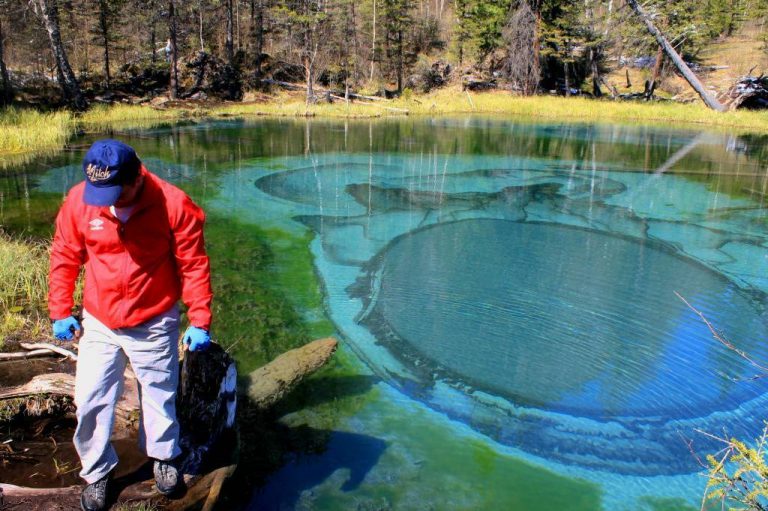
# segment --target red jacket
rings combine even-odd
[[[188,307],[188,317],[193,326],[209,329],[211,320],[210,306],[212,297],[209,261],[205,251],[203,232],[205,214],[183,191],[157,177],[142,166],[141,171],[145,177],[143,189],[127,222],[123,225],[107,207],[89,206],[83,200],[84,182],[72,187],[58,214],[51,255],[49,282],[49,311],[52,319],[61,319],[71,315],[75,285],[81,267],[85,264],[84,308],[111,329],[135,326],[169,309],[181,298]]]

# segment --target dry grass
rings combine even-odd
[[[756,22],[750,22],[733,35],[710,45],[699,55],[701,66],[714,66],[723,68],[699,74],[700,80],[715,93],[725,92],[735,83],[738,78],[745,75],[754,68],[753,73],[757,75],[763,72],[768,72],[768,52],[762,39],[766,27]],[[651,69],[622,68],[613,70],[606,78],[609,83],[613,84],[620,93],[642,93],[644,89],[644,82],[651,77]],[[657,96],[667,98],[674,97],[678,100],[702,103],[697,94],[681,76],[674,74],[665,78],[660,89],[656,91]],[[627,88],[627,72],[631,85]]]
[[[522,97],[501,91],[474,93],[464,92],[455,87],[438,90],[430,94],[383,102],[352,102],[348,105],[343,101],[306,105],[302,93],[281,93],[273,102],[232,106],[210,110],[210,116],[278,116],[295,117],[312,116],[333,118],[376,117],[414,115],[428,115],[432,116],[466,114],[496,115],[531,120],[582,122],[611,122],[668,125],[697,125],[753,132],[768,132],[768,112],[753,112],[741,111],[718,114],[700,104],[657,103],[603,100],[549,96]]]
[[[159,123],[175,121],[188,117],[194,116],[194,112],[187,109],[174,108],[164,109],[153,108],[149,106],[116,104],[114,105],[95,105],[86,112],[82,114],[75,120],[77,124],[87,131],[102,131],[106,126],[115,129],[150,127]],[[197,115],[205,115],[202,109]]]
[[[59,149],[65,144],[71,133],[72,115],[68,112],[42,113],[30,109],[7,108],[0,110],[0,155],[18,154],[31,151]]]
[[[705,77],[706,82],[718,90],[727,90],[740,77],[745,75],[754,68],[753,74],[757,75],[768,71],[768,52],[765,48],[765,44],[760,37],[764,33],[765,27],[753,22],[744,27],[736,34],[712,45],[702,55],[704,65],[728,67],[710,72]]]

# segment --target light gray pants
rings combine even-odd
[[[118,459],[110,440],[113,427],[116,404],[122,394],[126,362],[130,361],[138,382],[141,407],[141,418],[139,430],[139,446],[151,459],[170,460],[180,454],[179,441],[179,426],[176,420],[175,401],[179,375],[178,351],[179,319],[178,307],[174,306],[168,311],[132,328],[111,330],[87,312],[83,312],[83,334],[80,339],[76,374],[75,397],[78,423],[74,436],[74,444],[80,458],[82,467],[80,475],[88,484],[93,483],[107,474],[117,465]]]

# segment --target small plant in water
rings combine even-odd
[[[709,509],[708,504],[718,500],[722,509],[757,511],[768,511],[768,464],[766,464],[766,445],[768,441],[768,422],[764,422],[764,429],[753,447],[740,440],[721,438],[699,430],[699,432],[724,444],[724,448],[716,454],[707,456],[707,463],[703,464],[708,472],[708,481],[701,507],[702,511]],[[718,342],[747,361],[761,372],[750,379],[756,379],[768,376],[768,367],[753,360],[750,356],[724,337],[704,315],[679,294],[675,293],[704,323]]]
[[[61,462],[56,458],[54,456],[53,461],[57,476],[62,476],[78,470],[81,467],[77,464],[74,465],[69,462]]]
[[[735,439],[720,439],[725,445],[724,449],[717,455],[707,455],[708,468],[708,482],[702,509],[705,509],[707,502],[719,501],[722,508],[756,511],[768,511],[768,466],[765,459],[768,436],[768,423],[754,446],[749,446],[743,442]]]

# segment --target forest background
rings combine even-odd
[[[337,92],[395,96],[423,92],[451,83],[468,88],[503,88],[525,96],[543,92],[562,95],[618,96],[628,84],[618,83],[617,72],[629,82],[639,68],[646,93],[672,74],[674,69],[625,0],[587,0],[572,2],[549,0],[215,0],[168,1],[104,0],[0,0],[0,101],[72,106],[81,111],[91,102],[131,101],[123,94],[148,98],[163,94],[175,98],[242,100],[248,91],[269,89],[276,82],[303,82],[308,103],[318,101],[317,87],[330,88]],[[650,0],[642,6],[692,68],[703,73],[717,69],[699,67],[704,49],[748,26],[766,55],[765,23],[768,16],[768,0]],[[677,98],[681,88],[672,86],[660,95]]]

